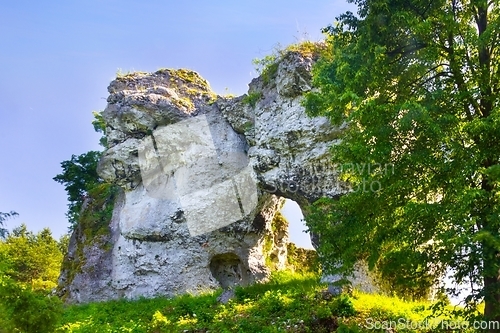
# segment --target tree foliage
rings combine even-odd
[[[64,185],[67,193],[69,202],[67,216],[71,225],[74,226],[77,222],[85,199],[91,190],[103,182],[97,172],[97,166],[101,153],[97,151],[91,151],[77,156],[72,154],[71,160],[64,161],[60,164],[63,170],[61,174],[56,175],[53,179],[57,182]]]
[[[60,248],[64,246],[54,239],[49,229],[44,229],[36,234],[27,230],[24,224],[14,230],[0,244],[0,332],[53,332],[62,312],[62,305],[59,298],[47,296],[56,285],[60,270],[63,254]]]
[[[74,229],[80,218],[85,199],[91,199],[97,192],[98,200],[102,199],[103,188],[110,189],[107,199],[113,199],[116,187],[106,184],[102,178],[97,174],[97,166],[102,153],[98,151],[90,151],[77,156],[72,154],[71,159],[60,163],[63,170],[61,174],[56,175],[53,179],[57,182],[64,185],[67,193],[69,202],[67,216],[70,223],[70,230]],[[92,122],[95,131],[103,135],[100,139],[100,144],[106,149],[108,145],[105,133],[106,129],[106,123],[100,112],[93,111],[94,120]]]
[[[1,300],[0,303],[0,332],[25,332],[48,333],[53,333],[62,315],[63,309],[62,302],[55,296],[48,296],[46,291],[38,290],[33,290],[31,286],[20,285],[9,280],[1,280],[0,293]]]
[[[18,213],[13,211],[8,212],[10,213],[6,213],[0,212],[0,238],[4,239],[8,234],[8,230],[5,228],[4,228],[6,220],[12,217],[14,217],[18,215]]]
[[[92,122],[94,129],[97,133],[101,133],[102,137],[100,138],[99,142],[102,147],[106,148],[108,147],[107,136],[105,135],[106,131],[106,123],[101,113],[96,111],[93,111],[94,120]]]
[[[450,0],[353,0],[358,7],[357,15],[348,12],[338,17],[338,23],[325,29],[330,51],[315,67],[313,83],[318,89],[306,96],[305,105],[310,115],[327,115],[334,124],[346,126],[343,141],[332,148],[333,159],[339,166],[343,179],[351,184],[353,191],[338,200],[322,199],[313,206],[307,220],[311,230],[319,234],[321,241],[319,250],[326,270],[349,274],[358,260],[365,260],[396,286],[413,290],[411,285],[423,286],[435,283],[447,272],[451,272],[453,282],[472,285],[473,289],[468,300],[471,307],[484,299],[486,317],[500,319],[500,234],[500,7],[497,1],[475,0],[470,1]]]
[[[61,250],[61,244],[53,238],[50,230],[46,228],[36,234],[27,230],[27,226],[23,224],[14,229],[10,235],[0,244],[0,254],[1,270],[4,275],[23,285],[29,285],[35,289],[50,289],[56,286],[61,264],[63,258],[63,254]]]

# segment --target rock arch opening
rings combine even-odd
[[[314,249],[311,242],[310,234],[306,231],[307,229],[302,211],[299,205],[294,201],[290,199],[286,199],[285,203],[281,209],[281,213],[288,221],[288,226],[289,242],[294,243],[298,247],[309,249]]]

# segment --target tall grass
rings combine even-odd
[[[268,283],[234,288],[234,299],[225,304],[216,301],[222,290],[198,296],[185,295],[170,299],[165,298],[141,299],[133,301],[123,300],[75,306],[69,306],[65,311],[57,332],[91,333],[100,332],[133,332],[137,333],[148,332],[154,333],[171,332],[211,332],[215,333],[236,332],[310,332],[314,333],[329,332],[387,332],[387,328],[382,328],[383,323],[419,323],[414,330],[402,325],[391,327],[389,332],[435,332],[440,330],[435,327],[422,325],[432,313],[430,303],[422,302],[408,302],[388,296],[364,294],[356,291],[351,295],[343,295],[334,297],[326,291],[326,285],[320,284],[318,276],[312,273],[300,274],[288,272],[275,272]],[[377,322],[380,329],[374,326]]]

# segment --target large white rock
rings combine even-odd
[[[108,105],[102,114],[107,125],[106,135],[110,144],[100,160],[98,171],[105,180],[120,185],[124,192],[116,200],[109,234],[86,240],[86,231],[77,228],[72,237],[65,267],[60,279],[60,287],[68,302],[88,302],[123,297],[132,298],[176,294],[246,284],[265,279],[270,273],[265,264],[265,242],[273,233],[271,222],[284,197],[293,199],[303,207],[323,196],[336,197],[346,192],[348,188],[337,179],[337,171],[329,160],[328,149],[342,137],[342,128],[332,127],[326,118],[309,118],[301,104],[303,93],[310,89],[312,58],[292,51],[283,56],[276,71],[270,77],[254,79],[250,84],[249,94],[259,97],[254,106],[244,96],[228,99],[214,96],[206,81],[193,72],[185,70],[161,70],[151,74],[137,73],[118,78],[110,84]],[[274,242],[271,252],[280,257],[275,262],[286,262],[286,244],[288,237],[285,229]],[[67,265],[71,260],[79,265]]]

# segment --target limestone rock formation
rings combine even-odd
[[[328,148],[340,140],[342,128],[332,127],[326,118],[308,118],[301,104],[304,92],[309,90],[313,57],[296,52],[288,52],[278,61],[276,69],[252,81],[247,95],[231,98],[217,96],[211,91],[207,82],[194,72],[187,70],[160,70],[154,73],[134,73],[119,77],[109,85],[108,105],[102,114],[107,126],[106,135],[109,145],[100,162],[98,172],[106,181],[119,185],[123,190],[116,200],[108,234],[87,240],[84,230],[77,229],[72,237],[66,262],[79,263],[65,266],[60,279],[60,289],[68,302],[89,302],[123,297],[132,298],[176,294],[250,283],[266,279],[270,271],[265,258],[272,254],[274,265],[279,268],[285,264],[288,238],[286,229],[276,232],[271,224],[285,197],[293,199],[303,207],[322,196],[337,197],[348,189],[338,180],[336,171],[328,157]]]

